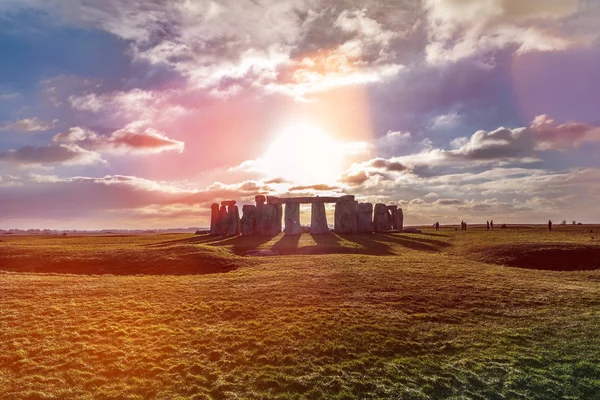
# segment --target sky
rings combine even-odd
[[[240,204],[253,204],[255,195],[300,196],[353,194],[361,202],[396,204],[404,210],[405,224],[457,223],[463,219],[471,223],[545,223],[549,219],[600,223],[600,0],[137,0],[0,0],[0,228],[106,229],[111,228],[137,229],[208,226],[211,203],[234,199]],[[308,225],[310,208],[305,207],[301,222]]]

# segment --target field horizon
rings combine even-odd
[[[336,234],[264,237],[213,237],[205,234],[24,236],[5,235],[0,243],[0,399],[116,398],[207,399],[244,398],[279,399],[323,398],[470,399],[565,399],[600,398],[600,240],[600,226],[567,226],[548,232],[542,225],[486,231],[484,227],[458,231],[452,227],[424,228],[422,234],[394,233],[355,235]],[[257,251],[277,252],[272,256],[246,256]]]

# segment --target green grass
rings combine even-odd
[[[11,272],[0,273],[0,399],[90,398],[96,399],[147,398],[212,399],[231,398],[327,399],[374,398],[417,399],[600,399],[600,270],[553,271],[505,266],[494,254],[508,248],[515,259],[530,257],[531,252],[573,246],[591,251],[600,243],[581,227],[564,227],[555,233],[536,228],[487,231],[426,230],[424,234],[339,235],[263,238],[213,238],[202,235],[158,235],[119,237],[1,237],[0,269]],[[283,255],[273,257],[244,257],[246,251],[259,248],[275,249]],[[576,261],[577,251],[568,256]]]

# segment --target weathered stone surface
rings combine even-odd
[[[272,196],[267,196],[266,198],[267,204],[282,204],[282,199],[278,198],[280,197]]]
[[[262,204],[257,207],[259,233],[263,236],[275,236],[281,232],[281,208],[279,204],[279,211],[277,205],[267,204]]]
[[[241,232],[243,236],[248,236],[260,234],[257,228],[257,209],[255,205],[244,205],[242,208],[242,212],[243,214],[241,220]]]
[[[240,235],[240,222],[239,211],[238,206],[234,205],[230,205],[228,208],[228,228],[227,235]]]
[[[217,235],[218,233],[219,210],[219,204],[214,202],[211,206],[211,213],[210,234],[213,235]]]
[[[354,201],[354,195],[346,195],[339,197],[333,197],[329,196],[323,197],[315,196],[317,197],[294,197],[282,198],[274,196],[267,196],[266,199],[267,204],[283,204],[298,203],[303,204],[326,203],[330,203],[347,202]]]
[[[311,221],[310,234],[319,234],[328,233],[329,231],[324,203],[320,202],[321,203],[313,203],[311,206]]]
[[[403,219],[404,221],[403,210],[400,208],[399,208],[396,213],[396,225],[395,229],[400,232],[404,231],[403,230]]]
[[[264,204],[266,201],[266,197],[263,195],[258,195],[254,197],[257,204]]]
[[[298,235],[302,233],[302,228],[300,224],[300,203],[290,203],[285,205],[285,235]]]
[[[335,215],[334,224],[334,231],[337,233],[357,233],[358,229],[358,201],[347,201],[343,202],[336,203],[335,208],[334,217]]]
[[[227,201],[222,201],[221,204],[223,206],[232,206],[236,205],[237,202],[234,200],[231,200]]]
[[[397,208],[399,208],[395,205],[389,205],[387,206],[388,216],[388,227],[387,225],[388,230],[394,230],[395,228],[395,224]]]
[[[277,231],[277,235],[278,234],[282,232],[283,224],[282,220],[283,216],[283,211],[282,204],[275,204],[276,212]]]
[[[358,206],[358,233],[369,233],[373,232],[373,203],[359,203]]]
[[[386,232],[388,224],[388,215],[387,206],[381,203],[377,203],[374,208],[374,215],[373,219],[374,227],[375,232]]]
[[[217,235],[226,235],[228,231],[228,220],[229,222],[227,210],[225,206],[221,206],[219,212],[218,222],[217,227]]]

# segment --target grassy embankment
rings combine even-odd
[[[540,229],[481,231],[428,230],[423,234],[336,235],[264,238],[218,238],[184,235],[112,237],[1,237],[0,270],[13,271],[0,274],[0,399],[77,398],[366,398],[600,399],[600,269],[600,240],[580,227],[561,227],[560,231],[550,233]],[[282,256],[244,258],[245,251],[258,248],[277,249]],[[532,266],[550,268],[556,271],[523,268]],[[112,275],[69,275],[63,273]]]

